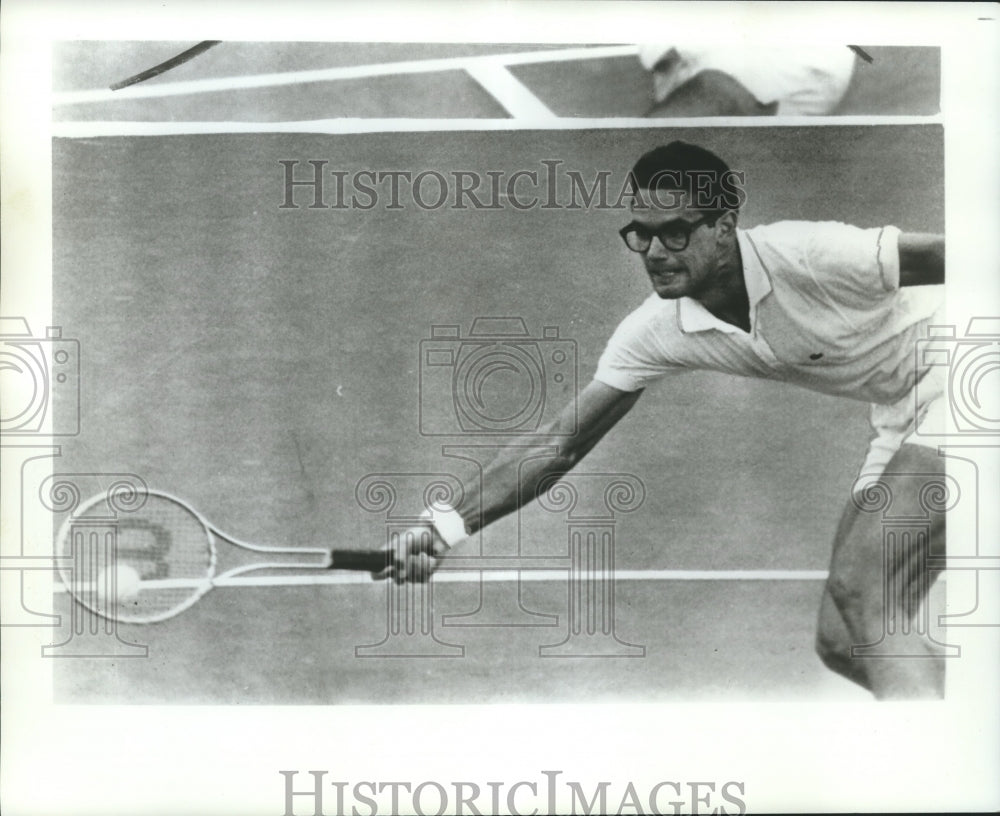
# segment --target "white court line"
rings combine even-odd
[[[641,129],[728,127],[752,128],[846,126],[903,126],[937,124],[942,121],[940,115],[900,117],[845,116],[841,117],[715,117],[678,119],[620,118],[587,119],[554,117],[550,112],[547,118],[529,119],[485,119],[341,118],[298,121],[266,122],[216,121],[203,122],[69,121],[52,123],[52,136],[58,138],[94,138],[98,137],[293,133],[334,135],[403,132],[426,132]]]
[[[504,66],[605,58],[638,54],[638,47],[633,45],[603,47],[558,49],[497,55],[467,56],[286,72],[217,78],[132,86],[115,92],[107,88],[56,93],[52,95],[52,105],[59,106],[117,100],[162,97],[210,92],[269,87],[371,77],[459,70],[471,70],[474,66],[485,63],[499,64]]]
[[[678,581],[811,581],[826,580],[828,572],[824,570],[619,570],[614,573],[615,582]],[[218,578],[212,584],[217,587],[270,587],[383,583],[374,581],[368,574],[343,572],[312,575],[240,577]],[[519,580],[523,582],[566,582],[569,568],[536,570],[441,570],[432,577],[434,583],[472,583],[487,582],[510,583]],[[151,587],[193,588],[202,586],[204,581],[177,579],[147,582]],[[53,588],[56,593],[65,593],[67,588],[57,583]]]
[[[555,114],[545,105],[499,61],[487,62],[483,61],[467,66],[466,70],[472,78],[515,118],[536,119],[554,118]]]
[[[789,570],[619,570],[614,573],[615,582],[676,581],[806,581],[827,580],[828,571]],[[432,579],[435,583],[478,583],[483,582],[512,583],[519,579],[523,582],[566,582],[568,578],[568,569],[537,570],[438,571]],[[373,579],[363,574],[336,573],[318,576],[265,576],[257,578],[241,577],[219,581],[216,586],[284,586],[371,583]]]

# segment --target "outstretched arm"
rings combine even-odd
[[[900,286],[930,285],[944,283],[944,261],[945,249],[944,236],[924,233],[902,233],[899,238]]]
[[[401,581],[426,581],[448,549],[440,533],[445,526],[468,534],[517,509],[533,499],[541,482],[548,477],[561,475],[571,470],[633,406],[642,392],[625,392],[593,380],[580,393],[542,433],[520,438],[504,448],[486,468],[481,478],[464,485],[464,500],[446,524],[428,522],[425,528],[411,530],[413,539],[405,560],[396,555],[395,563],[378,577]],[[524,459],[526,446],[531,448],[550,447],[554,454]]]
[[[520,439],[501,451],[485,470],[482,480],[465,486],[465,498],[458,509],[470,533],[514,511],[534,497],[539,484],[547,477],[564,474],[574,467],[633,406],[642,392],[625,392],[593,380],[580,393],[576,399],[565,407],[558,418],[541,433]],[[554,456],[533,458],[524,463],[525,446],[538,447],[547,446],[554,449]]]

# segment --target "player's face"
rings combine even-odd
[[[678,201],[671,201],[669,194],[661,194],[660,198],[666,206],[636,202],[631,207],[631,223],[625,232],[631,230],[633,236],[625,235],[626,241],[641,257],[654,289],[659,297],[666,299],[685,297],[697,298],[714,285],[721,255],[714,215],[707,218],[704,212],[687,207],[687,196],[678,196]]]

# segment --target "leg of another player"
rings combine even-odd
[[[676,118],[714,116],[773,116],[777,109],[777,103],[766,105],[761,103],[738,81],[726,73],[706,69],[676,89],[665,99],[657,104],[646,114],[650,117],[671,117]]]
[[[928,573],[924,565],[928,555],[943,555],[945,547],[945,522],[943,514],[932,514],[930,521],[930,542],[915,537],[908,552],[895,555],[891,564],[887,563],[883,547],[883,516],[878,513],[856,512],[851,523],[842,523],[834,549],[826,591],[841,615],[853,645],[861,646],[880,642],[886,635],[886,619],[913,620],[938,573]],[[928,642],[912,636],[907,642],[906,656],[854,657],[851,662],[863,662],[867,685],[878,699],[941,698],[944,693],[944,659]],[[920,518],[928,516],[920,501],[921,488],[928,483],[941,482],[944,474],[943,460],[929,448],[906,444],[893,456],[880,480],[890,490],[892,516],[896,518]],[[892,586],[892,596],[885,597],[885,586]],[[886,570],[892,570],[891,580],[886,581]]]

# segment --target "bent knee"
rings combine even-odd
[[[866,594],[859,581],[849,574],[831,573],[826,582],[826,592],[838,610],[842,614],[849,610],[858,611],[863,605]]]
[[[851,645],[847,640],[848,636],[841,616],[827,595],[822,604],[820,610],[814,642],[815,651],[822,661],[829,666],[831,662],[836,662],[849,654]]]
[[[840,639],[833,636],[821,625],[817,632],[814,644],[814,650],[824,665],[831,669],[835,669],[842,664],[844,659],[850,656],[850,645],[845,643]]]
[[[881,580],[876,584],[859,581],[852,581],[850,576],[831,576],[827,583],[827,591],[848,630],[855,633],[868,632],[881,626],[886,613],[886,601]],[[819,635],[823,636],[824,628],[821,622]]]

